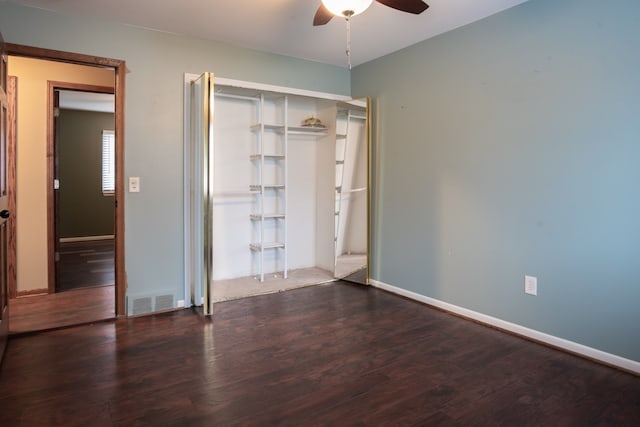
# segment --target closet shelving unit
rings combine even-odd
[[[254,212],[249,216],[254,225],[254,239],[249,248],[258,255],[257,273],[261,283],[265,278],[265,251],[276,251],[277,262],[284,278],[286,278],[288,273],[287,260],[287,226],[286,222],[287,194],[286,182],[287,170],[286,166],[288,137],[286,130],[287,126],[287,118],[288,100],[285,95],[276,99],[267,99],[265,94],[260,94],[257,106],[257,123],[250,127],[255,136],[255,152],[250,155],[250,160],[254,166],[254,183],[250,185],[250,190],[255,196]],[[276,110],[273,115],[272,122],[268,122],[266,116],[266,102],[273,103],[272,108]]]
[[[254,183],[250,185],[250,192],[255,195],[254,212],[249,216],[254,226],[254,238],[249,248],[258,256],[256,276],[262,283],[265,279],[265,256],[268,252],[275,251],[274,256],[278,265],[278,271],[272,274],[279,275],[286,279],[288,274],[287,215],[288,179],[287,168],[288,146],[290,138],[326,136],[328,132],[327,128],[296,126],[289,126],[289,101],[287,95],[273,95],[262,93],[257,98],[257,123],[251,126],[251,130],[255,135],[255,152],[249,156],[254,168]],[[267,109],[271,110],[271,117],[267,117]]]

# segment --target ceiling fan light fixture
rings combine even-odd
[[[372,4],[373,0],[322,0],[322,2],[327,9],[335,15],[343,17],[349,17],[357,15],[363,12]]]

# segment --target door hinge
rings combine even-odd
[[[54,179],[54,190],[58,190],[60,187],[60,183],[59,179]]]
[[[59,252],[55,252],[55,262],[59,262],[60,260],[60,254]]]
[[[54,110],[54,117],[57,118],[59,117],[60,113],[60,109],[57,107],[55,107]]]

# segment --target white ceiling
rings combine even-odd
[[[312,27],[312,20],[321,0],[8,0],[15,3],[72,14],[98,17],[131,25],[226,42],[239,46],[342,66],[346,66],[346,27],[344,19],[335,17],[326,26]],[[431,7],[419,16],[397,11],[376,2],[366,11],[352,19],[352,41],[351,52],[353,65],[361,64],[450,30],[483,18],[521,3],[527,0],[425,0]]]
[[[95,93],[70,90],[60,90],[59,104],[60,108],[65,109],[82,110],[87,111],[106,112],[113,113],[115,108],[115,97],[113,94]]]

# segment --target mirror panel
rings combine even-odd
[[[370,183],[370,128],[369,99],[365,98],[337,104],[338,110],[336,128],[336,151],[335,174],[336,178],[335,205],[335,262],[334,277],[358,283],[368,283],[370,228],[369,217]]]
[[[190,109],[191,113],[189,152],[190,174],[188,178],[190,199],[189,213],[190,233],[190,241],[185,256],[190,277],[189,292],[185,289],[185,294],[192,296],[194,305],[203,305],[203,314],[210,315],[213,309],[212,288],[212,219],[210,214],[212,210],[213,148],[213,99],[212,95],[214,78],[213,73],[204,73],[191,82],[190,88],[191,104]]]

